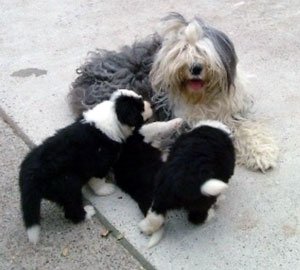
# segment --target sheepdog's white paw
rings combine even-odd
[[[275,140],[265,129],[259,122],[246,121],[239,125],[235,130],[235,146],[237,151],[236,154],[238,164],[243,165],[250,169],[255,170],[260,170],[264,172],[275,167],[276,167],[279,153],[279,150]]]

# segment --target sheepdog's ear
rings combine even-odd
[[[115,101],[115,107],[116,113],[118,120],[121,124],[126,125],[130,127],[138,128],[141,127],[144,121],[142,113],[144,112],[144,103],[142,99],[142,98],[124,95],[120,95]]]

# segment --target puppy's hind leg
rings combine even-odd
[[[215,216],[215,211],[212,207],[204,211],[199,211],[193,210],[188,212],[188,220],[192,223],[196,225],[199,225],[209,221]]]
[[[167,210],[171,208],[166,205],[165,202],[164,198],[166,198],[164,192],[163,193],[157,194],[153,202],[152,206],[147,213],[146,217],[139,223],[139,227],[144,234],[149,235],[153,234],[154,233],[160,229],[163,225],[165,221],[165,217]]]
[[[208,212],[206,211],[189,211],[188,214],[188,220],[192,223],[196,225],[198,225],[204,223],[208,216]]]
[[[83,207],[83,201],[81,189],[80,179],[76,176],[70,176],[70,174],[67,178],[68,180],[66,184],[66,189],[64,193],[65,193],[63,201],[63,205],[65,214],[65,217],[70,220],[75,224],[80,222],[86,219],[90,219],[95,213],[95,209],[91,206],[87,206]]]
[[[70,220],[75,224],[80,222],[84,220],[85,218],[86,213],[83,207],[83,205],[81,191],[79,192],[73,192],[68,194],[68,198],[69,197],[64,203],[64,207],[65,217],[66,218]]]

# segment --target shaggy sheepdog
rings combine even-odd
[[[166,162],[161,167],[155,177],[155,186],[153,198],[151,206],[146,216],[139,224],[141,231],[148,235],[154,234],[160,230],[164,222],[166,214],[168,210],[183,208],[188,211],[188,220],[196,225],[202,223],[207,219],[209,211],[216,201],[218,196],[228,187],[227,183],[234,172],[235,160],[235,154],[230,132],[229,128],[220,122],[208,120],[206,121],[200,121],[192,130],[180,136],[172,146]]]
[[[129,194],[137,203],[143,214],[146,215],[153,201],[155,184],[155,176],[162,166],[164,158],[164,154],[161,150],[161,142],[172,133],[176,132],[180,127],[182,123],[182,119],[178,118],[165,122],[155,122],[144,125],[131,136],[127,140],[124,144],[121,154],[117,162],[113,168],[114,178],[116,185],[120,187],[125,192]]]
[[[86,109],[94,106],[98,103],[109,98],[114,91],[119,88],[130,88],[152,103],[156,111],[155,115],[158,120],[163,121],[178,117],[182,118],[192,126],[199,121],[207,119],[219,120],[228,126],[234,134],[237,163],[245,165],[251,169],[265,171],[270,168],[275,167],[278,155],[278,149],[272,137],[265,130],[262,124],[251,117],[250,110],[252,103],[250,96],[245,92],[240,72],[237,66],[237,57],[233,43],[226,34],[212,27],[197,17],[189,21],[177,13],[172,13],[162,19],[161,26],[155,34],[143,41],[137,42],[132,47],[126,46],[119,52],[100,50],[91,53],[86,63],[78,69],[79,76],[72,85],[69,97],[72,110],[77,114]]]
[[[47,139],[39,146],[32,150],[25,158],[21,165],[19,181],[21,196],[21,206],[25,225],[30,242],[38,243],[40,228],[40,205],[43,198],[57,203],[63,207],[65,217],[75,223],[88,219],[96,213],[92,206],[83,206],[82,194],[81,189],[92,177],[103,179],[107,174],[119,157],[122,145],[129,136],[145,122],[153,114],[149,103],[143,100],[141,96],[132,91],[126,90],[118,90],[111,96],[110,100],[102,102],[90,110],[84,112],[82,118],[70,125],[58,131],[54,136]],[[100,184],[95,183],[95,178],[91,186],[97,191],[101,193],[101,189],[106,188],[104,180],[99,180]]]

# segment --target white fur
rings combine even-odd
[[[200,187],[200,189],[202,194],[206,196],[217,196],[221,194],[226,188],[227,190],[228,185],[222,181],[221,181],[217,179],[211,179],[207,181]]]
[[[103,177],[103,179],[92,177],[88,183],[89,186],[93,191],[96,195],[101,196],[106,196],[112,194],[115,190],[115,185],[110,183],[106,183],[105,179]]]
[[[205,221],[205,222],[209,222],[211,220],[215,217],[215,210],[212,208],[211,207],[208,211],[208,215]]]
[[[150,235],[159,230],[160,228],[163,224],[165,219],[163,215],[159,214],[157,214],[150,209],[148,212],[146,217],[139,223],[139,227],[144,234]]]
[[[111,101],[104,101],[93,108],[83,113],[84,122],[89,123],[94,123],[96,127],[100,130],[111,139],[117,142],[121,142],[127,138],[129,132],[125,132],[124,127],[122,128],[120,123],[117,118],[115,111],[115,103]]]
[[[144,121],[148,120],[153,114],[153,111],[152,111],[150,103],[146,101],[144,101],[144,112],[142,114]]]
[[[85,205],[87,206],[84,206],[84,209],[86,213],[85,217],[85,221],[86,220],[92,219],[90,218],[96,214],[96,212],[93,206],[89,205]]]
[[[246,120],[241,122],[235,126],[234,135],[235,141],[234,139],[235,146],[237,150],[236,153],[237,163],[240,165],[245,165],[249,168],[256,170],[260,170],[263,172],[267,171],[268,169],[276,167],[277,162],[279,153],[279,149],[274,139],[262,124],[256,121]]]
[[[191,21],[193,22],[189,23],[187,27],[186,27],[184,32],[187,42],[191,44],[195,44],[200,38],[203,34],[202,29],[199,27],[197,22],[195,21]]]
[[[35,225],[27,229],[27,233],[29,241],[34,244],[38,244],[37,243],[39,240],[40,231],[40,227],[39,225]]]
[[[115,100],[122,95],[131,97],[140,98],[142,97],[131,90],[123,89],[119,89],[113,93],[109,101],[104,101],[93,108],[83,113],[83,118],[84,118],[83,122],[88,123],[94,123],[96,127],[100,130],[111,139],[118,142],[122,142],[133,133],[133,127],[126,126],[121,124],[118,120],[115,109]],[[145,111],[143,117],[149,117],[143,120],[146,120],[152,116],[152,112],[149,102],[147,105],[145,102]]]
[[[132,90],[124,89],[118,89],[118,90],[114,92],[111,96],[110,100],[113,101],[114,101],[119,97],[122,95],[129,96],[129,97],[142,98],[142,97],[133,91]]]
[[[232,136],[232,134],[228,126],[219,121],[213,120],[202,120],[198,122],[193,128],[195,128],[203,126],[209,126],[220,130],[224,132],[230,136],[231,138]]]
[[[161,240],[163,236],[164,232],[164,227],[161,227],[159,230],[153,233],[148,243],[147,248],[149,249],[153,247],[158,244]]]
[[[166,150],[162,152],[161,156],[161,160],[164,162],[166,162],[168,158],[169,154],[169,152],[170,151]]]
[[[150,143],[153,147],[158,148],[160,147],[160,144],[162,140],[168,136],[169,136],[174,132],[182,125],[183,121],[181,118],[177,118],[172,120],[164,122],[159,122],[159,121],[143,125],[140,129],[139,132],[144,138],[144,142],[146,143]]]

